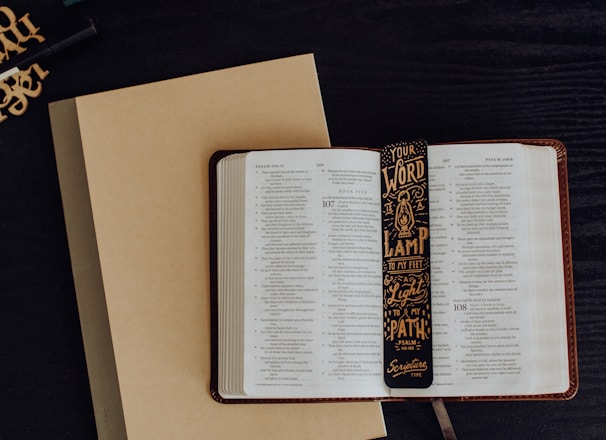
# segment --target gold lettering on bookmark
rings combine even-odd
[[[383,249],[384,367],[384,375],[387,385],[394,388],[421,388],[429,386],[432,380],[432,360],[429,243],[430,239],[427,158],[427,144],[423,141],[390,144],[383,148],[381,156],[383,223],[382,245]]]

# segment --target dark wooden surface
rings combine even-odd
[[[376,146],[403,139],[425,138],[430,142],[491,138],[554,137],[568,146],[580,380],[578,397],[568,402],[507,402],[446,404],[460,439],[606,439],[606,318],[606,219],[606,3],[600,1],[339,0],[335,1],[287,0],[152,0],[146,1],[88,0],[66,9],[60,0],[4,1],[19,15],[29,12],[32,20],[44,30],[61,20],[87,15],[96,20],[100,34],[95,40],[41,63],[49,72],[41,97],[31,100],[27,114],[0,123],[0,236],[2,264],[0,270],[0,439],[94,439],[96,435],[74,292],[46,104],[61,98],[314,51],[332,143]],[[389,439],[440,439],[439,429],[429,403],[384,404]]]

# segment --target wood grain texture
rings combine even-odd
[[[333,145],[380,145],[406,139],[424,138],[429,142],[503,138],[557,138],[567,144],[580,376],[580,392],[571,402],[509,402],[445,403],[459,439],[487,439],[524,438],[600,439],[606,437],[606,251],[606,3],[599,1],[338,0],[334,1],[273,0],[196,0],[129,2],[114,0],[87,0],[67,9],[57,0],[4,1],[18,13],[27,13],[44,29],[63,19],[84,15],[96,19],[99,37],[43,63],[50,72],[41,97],[32,101],[26,115],[0,123],[0,241],[2,245],[0,275],[0,439],[87,439],[96,437],[68,253],[46,104],[56,99],[314,51]],[[389,439],[441,438],[430,403],[407,402],[384,404]]]

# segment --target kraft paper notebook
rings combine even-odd
[[[577,393],[578,380],[566,163],[566,148],[557,140],[526,139],[430,145],[423,141],[399,142],[380,149],[295,149],[216,153],[211,160],[211,282],[213,297],[213,397],[224,403],[285,402],[350,399],[447,398],[451,400],[570,399]]]
[[[208,161],[215,150],[236,148],[328,147],[329,141],[313,56],[305,55],[64,100],[50,105],[50,114],[73,271],[99,439],[267,439],[374,438],[386,435],[379,402],[278,405],[221,405],[210,394],[210,364],[209,221]]]

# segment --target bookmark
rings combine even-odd
[[[422,141],[396,143],[383,147],[381,155],[383,233],[383,284],[384,328],[384,376],[386,384],[392,388],[427,388],[433,381],[432,364],[431,316],[430,297],[428,176],[427,153],[427,143]]]
[[[457,440],[453,425],[446,409],[442,398],[431,398],[431,402],[437,419],[439,424],[442,431],[443,436],[445,440]]]

